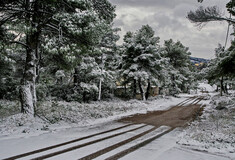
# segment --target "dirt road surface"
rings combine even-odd
[[[165,126],[169,126],[173,128],[179,127],[183,127],[185,126],[197,116],[201,113],[201,109],[202,110],[200,105],[190,105],[188,106],[176,106],[164,111],[157,111],[149,112],[146,114],[139,114],[124,118],[119,121],[122,122],[127,122],[138,123],[142,123],[155,126],[158,127],[165,125]]]

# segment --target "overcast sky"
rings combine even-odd
[[[224,45],[226,36],[227,26],[228,24],[225,22],[211,22],[201,29],[200,29],[193,24],[186,18],[187,12],[194,10],[201,5],[205,6],[209,6],[216,5],[220,7],[221,11],[227,15],[225,5],[230,0],[206,0],[202,3],[198,3],[197,0],[110,0],[116,7],[116,12],[117,16],[114,23],[116,27],[119,27],[123,30],[119,33],[122,39],[124,34],[128,31],[135,31],[143,25],[149,24],[155,31],[156,36],[160,36],[161,44],[163,44],[164,40],[167,40],[171,38],[175,41],[180,40],[185,46],[189,47],[192,56],[206,58],[213,58],[214,54],[214,49],[218,46],[218,42]],[[119,42],[122,43],[122,40]]]

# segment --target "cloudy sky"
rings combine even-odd
[[[155,31],[156,36],[159,36],[161,40],[161,44],[163,44],[164,40],[167,40],[171,38],[175,41],[179,40],[186,46],[191,50],[192,56],[206,58],[213,58],[214,54],[214,49],[218,46],[218,42],[224,45],[226,36],[227,26],[228,24],[225,22],[211,22],[201,29],[200,29],[193,24],[186,18],[187,12],[194,10],[201,5],[206,6],[210,6],[215,5],[219,6],[222,12],[226,15],[226,10],[225,5],[230,0],[206,0],[202,3],[198,3],[197,0],[110,0],[116,7],[116,12],[117,16],[115,20],[115,26],[119,27],[123,30],[119,33],[122,39],[124,34],[128,31],[135,31],[141,27],[142,25],[149,24]],[[123,43],[121,39],[119,43]]]

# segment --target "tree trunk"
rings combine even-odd
[[[98,99],[100,102],[101,98],[101,96],[102,92],[101,94],[102,90],[102,78],[103,74],[104,64],[103,53],[101,56],[101,75],[99,85],[99,95]]]
[[[83,94],[83,102],[86,103],[86,91],[84,91]]]
[[[79,71],[77,67],[75,67],[74,78],[74,85],[77,85],[79,82]]]
[[[37,64],[36,55],[37,49],[37,45],[34,44],[35,41],[31,41],[34,39],[30,39],[33,37],[29,37],[27,41],[29,41],[28,43],[30,48],[27,49],[25,68],[21,85],[20,93],[22,113],[31,114],[29,115],[34,115],[34,110],[36,106],[37,99],[36,94],[36,88],[35,84],[37,76],[36,71]]]
[[[219,90],[219,86],[217,84],[216,91],[217,93]]]
[[[37,98],[36,95],[36,87],[35,85],[37,77],[37,73],[36,68],[37,70],[38,57],[39,59],[38,52],[39,38],[41,33],[41,29],[38,24],[38,1],[35,1],[34,5],[32,7],[30,0],[26,0],[25,3],[26,10],[30,10],[31,7],[35,8],[34,9],[34,13],[32,16],[31,13],[27,13],[25,17],[26,24],[30,24],[31,30],[32,31],[27,32],[26,37],[26,59],[24,72],[23,77],[21,83],[20,93],[21,109],[22,113],[25,113],[31,115],[29,116],[34,116],[34,111],[36,107]]]
[[[32,91],[32,84],[23,84],[20,88],[20,96],[21,108],[21,112],[26,114],[33,115],[34,115],[34,108],[35,108]]]
[[[145,102],[146,98],[145,100],[145,95],[141,84],[141,80],[139,78],[138,83],[139,87],[142,98],[142,100],[144,100]]]
[[[172,75],[172,83],[171,81],[172,85],[171,84],[172,87],[170,93],[170,95],[175,96],[176,94],[176,88],[175,81],[175,77],[176,76]]]
[[[101,95],[102,87],[102,79],[100,77],[99,86],[99,90],[98,101],[102,100],[101,99]]]
[[[228,94],[228,88],[227,83],[225,83],[224,88],[224,93],[227,94]]]
[[[36,76],[37,74],[36,80],[36,84],[39,83],[40,79],[40,64],[42,59],[41,54],[39,49],[37,49],[36,52],[36,60],[37,58],[36,65]]]
[[[148,99],[150,94],[150,90],[151,86],[150,80],[148,80],[148,84],[147,89],[145,95],[147,101]]]
[[[224,91],[223,82],[223,77],[222,75],[220,82],[220,96],[223,96],[223,89]]]
[[[132,80],[134,81],[133,84],[133,98],[136,98],[137,89],[136,84],[136,82],[137,84],[136,79]]]

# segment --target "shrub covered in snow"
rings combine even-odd
[[[235,107],[234,104],[235,106],[235,97],[234,95],[228,96],[217,96],[219,95],[215,96],[212,98],[211,105],[212,107],[218,110],[233,108]]]
[[[147,105],[143,102],[138,101],[134,100],[133,100],[126,102],[122,101],[108,102],[93,102],[89,104],[87,103],[70,102],[60,101],[47,101],[40,104],[37,109],[36,112],[39,117],[41,117],[50,123],[56,123],[60,121],[63,121],[71,123],[86,123],[87,121],[91,121],[95,119],[104,118],[106,118],[115,115],[121,114],[130,111],[138,109],[146,109]]]

